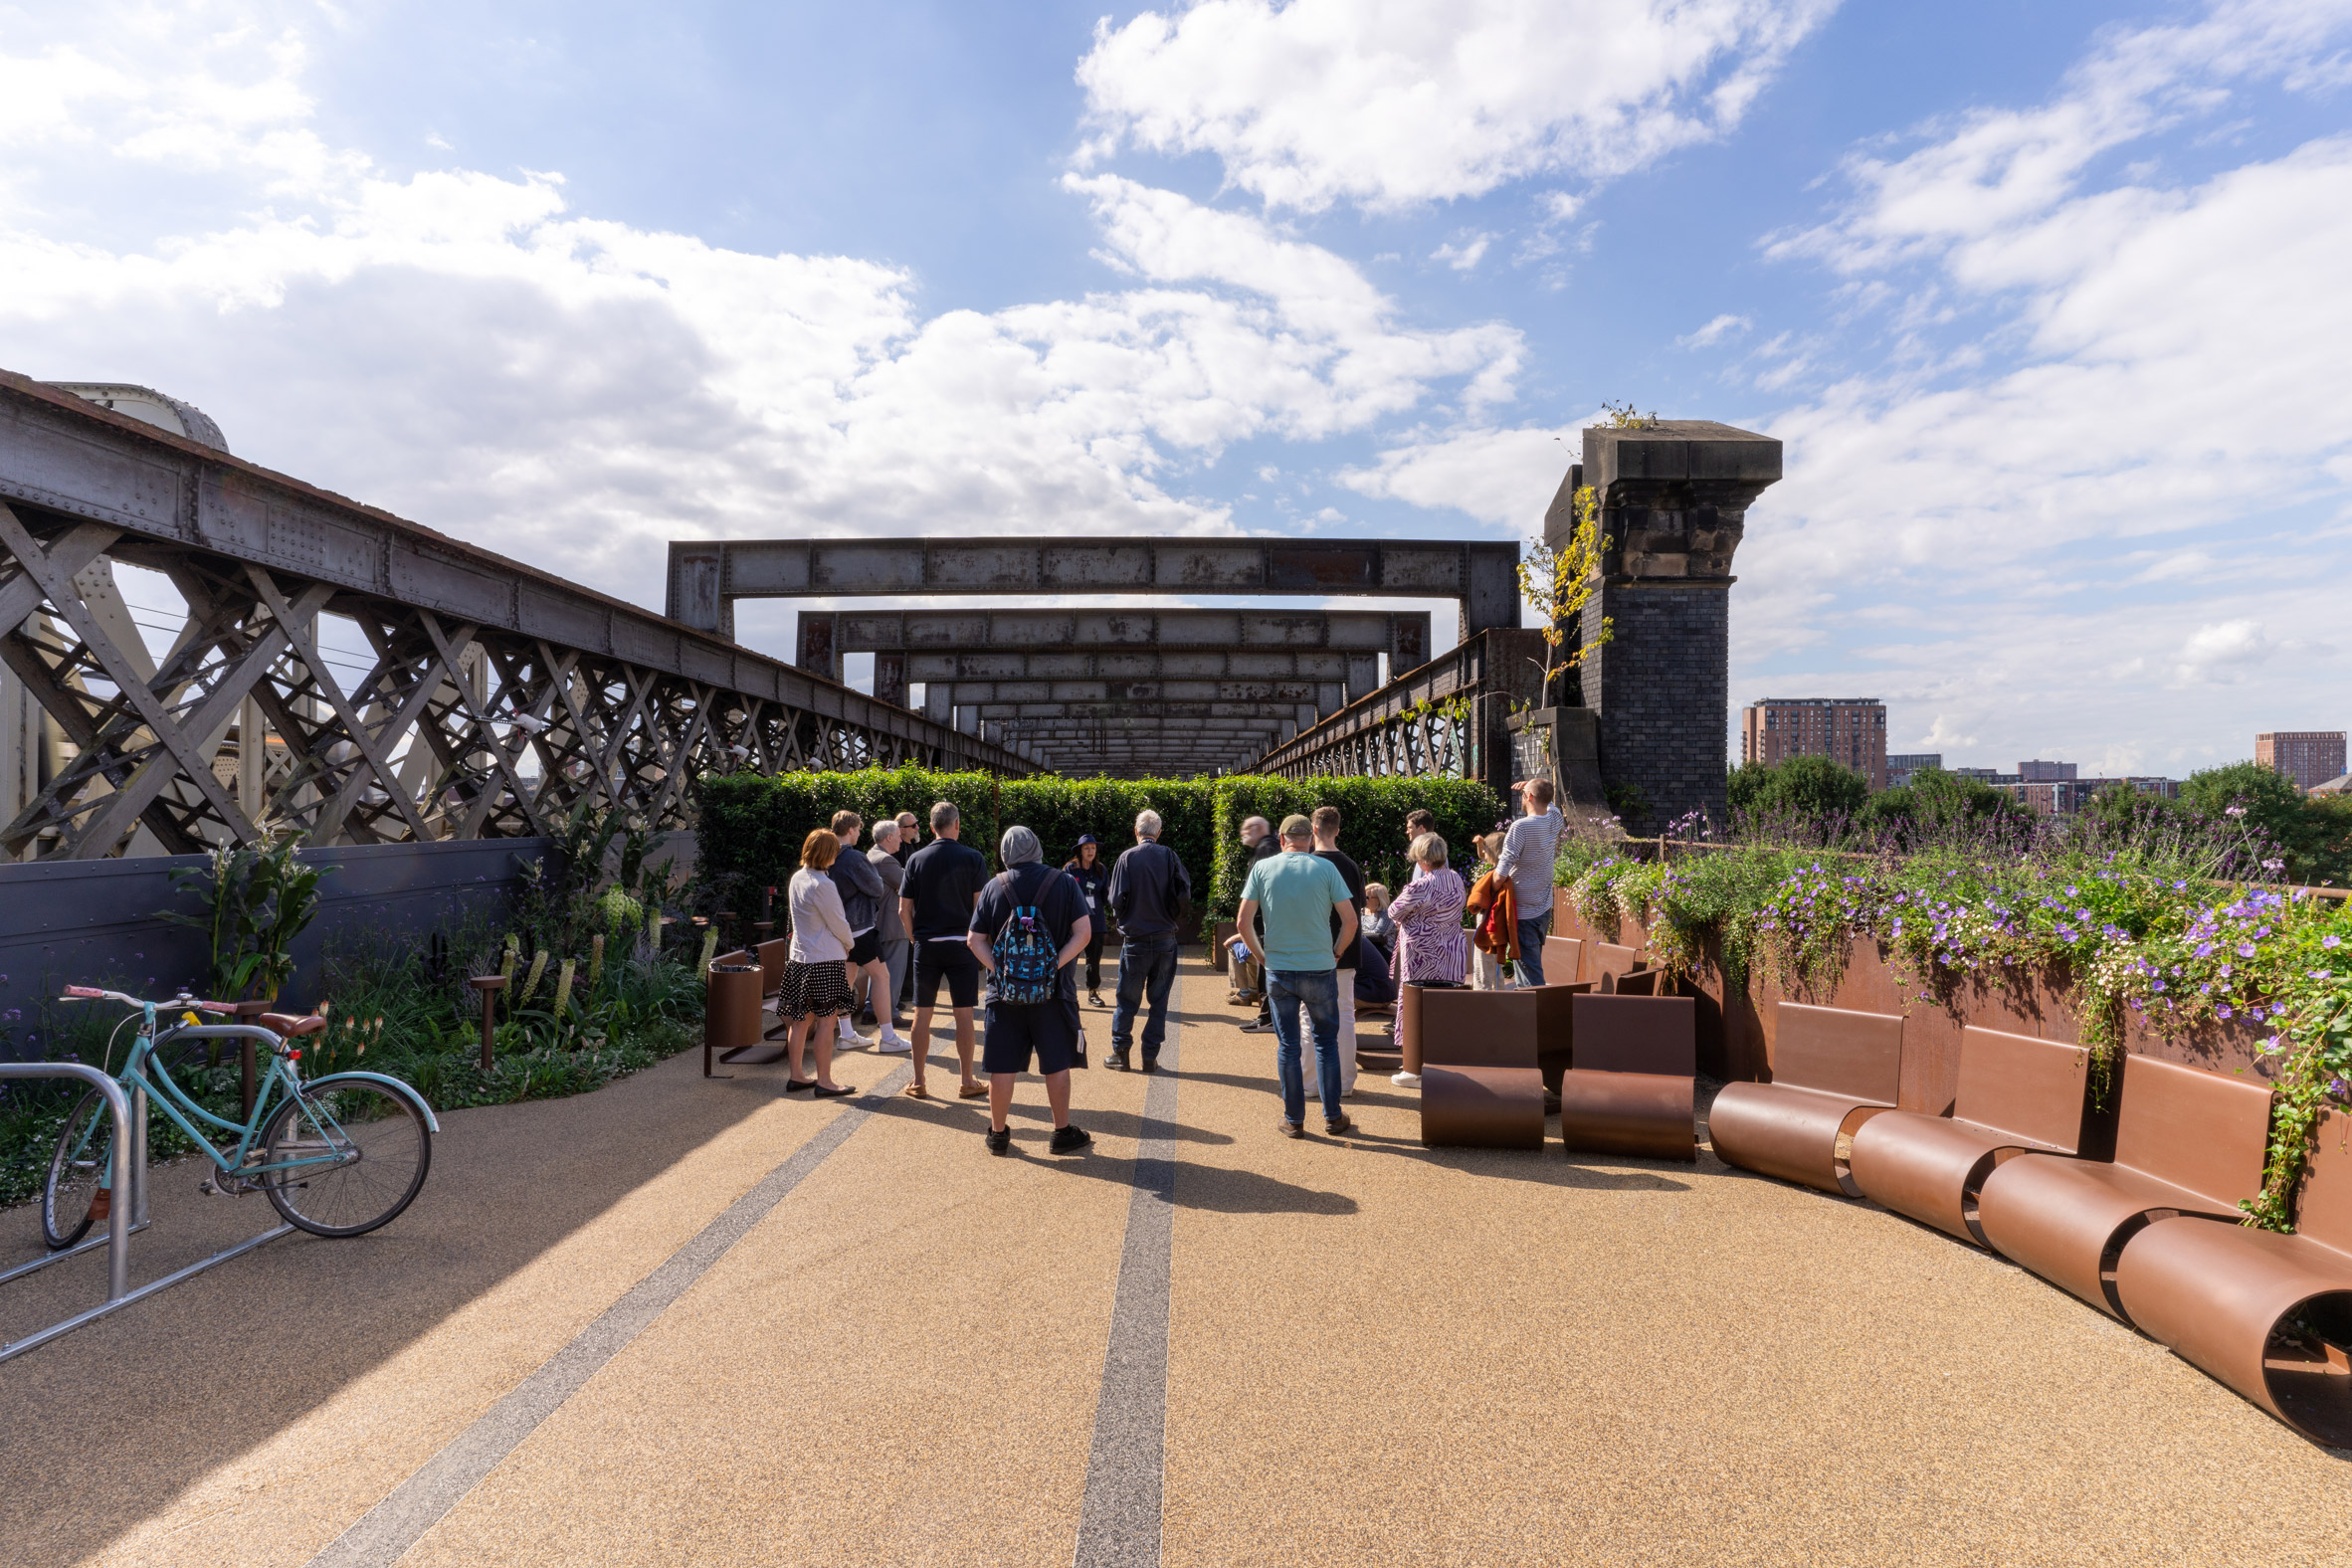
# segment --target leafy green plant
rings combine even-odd
[[[274,998],[294,970],[290,944],[319,913],[317,886],[325,869],[305,865],[296,857],[303,835],[290,831],[275,833],[259,848],[218,848],[209,853],[203,866],[172,871],[174,884],[195,889],[205,904],[201,916],[161,910],[163,919],[205,932],[210,953],[209,991],[213,998],[226,1001]]]

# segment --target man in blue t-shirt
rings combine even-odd
[[[1049,1146],[1055,1154],[1076,1153],[1090,1145],[1090,1136],[1069,1122],[1070,1070],[1076,1058],[1079,1029],[1073,962],[1089,941],[1091,922],[1084,896],[1073,877],[1042,864],[1042,845],[1032,830],[1017,825],[1005,831],[999,849],[1006,871],[990,881],[978,898],[969,922],[968,949],[991,977],[982,1049],[992,1117],[986,1147],[999,1156],[1010,1148],[1008,1118],[1017,1075],[1029,1069],[1034,1054],[1037,1072],[1045,1078],[1055,1128]],[[1055,951],[1044,999],[1009,998],[999,943],[1017,936],[1039,939]],[[1037,911],[1029,933],[1008,925],[1027,908]]]
[[[1292,814],[1280,824],[1281,851],[1252,867],[1237,917],[1240,931],[1265,972],[1274,1029],[1284,1113],[1279,1130],[1292,1139],[1304,1135],[1304,1104],[1299,1014],[1303,1006],[1314,1037],[1319,1092],[1330,1136],[1354,1130],[1341,1105],[1341,1068],[1338,1044],[1337,959],[1355,944],[1358,922],[1349,886],[1337,868],[1312,853],[1312,830],[1307,818]]]

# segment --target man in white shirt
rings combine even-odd
[[[1526,813],[1509,825],[1496,865],[1496,874],[1511,882],[1517,914],[1519,956],[1515,967],[1519,985],[1544,985],[1543,944],[1548,931],[1553,901],[1557,843],[1565,821],[1553,803],[1553,785],[1547,780],[1534,778],[1517,786]]]

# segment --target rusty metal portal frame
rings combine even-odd
[[[94,858],[139,850],[175,854],[256,841],[271,819],[304,828],[319,845],[537,835],[581,798],[658,818],[699,771],[921,765],[1028,774],[1029,758],[555,577],[0,370],[0,661],[39,708],[46,738],[0,841],[12,858]],[[112,561],[165,574],[186,604],[186,623],[158,662],[123,622],[97,613],[81,585]],[[369,649],[357,678],[320,652],[322,615],[353,624]]]
[[[1489,630],[1266,752],[1252,770],[1293,778],[1324,776],[1435,776],[1483,779],[1501,792],[1511,784],[1509,716],[1539,699],[1546,649],[1540,631],[1513,629]]]
[[[737,599],[796,598],[1163,594],[1186,595],[1438,597],[1459,602],[1463,637],[1519,622],[1516,542],[1414,540],[1342,541],[1172,537],[1046,541],[1035,538],[978,537],[889,539],[674,541],[670,546],[667,607],[672,619],[731,638]],[[837,620],[828,614],[804,615],[799,665],[838,676]]]

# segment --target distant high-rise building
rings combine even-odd
[[[2035,781],[2004,776],[2000,786],[2039,816],[2070,817],[2090,804],[2094,796],[2104,790],[2121,788],[2136,794],[2166,799],[2178,799],[2180,784],[2173,779],[2148,776]]]
[[[2032,760],[2019,763],[2018,776],[2023,781],[2031,783],[2070,781],[2077,779],[2077,765],[2072,763],[2037,760]]]
[[[1943,766],[1941,754],[1891,754],[1886,758],[1887,786],[1893,788],[1907,784],[1915,773],[1929,769],[1939,769]]]
[[[1865,776],[1873,790],[1886,788],[1885,707],[1877,698],[1761,699],[1743,709],[1743,762],[1775,764],[1796,756],[1823,755]]]
[[[2256,736],[2255,761],[2284,775],[2302,791],[2346,773],[2347,736],[2345,731],[2330,732],[2281,732],[2261,733]]]

